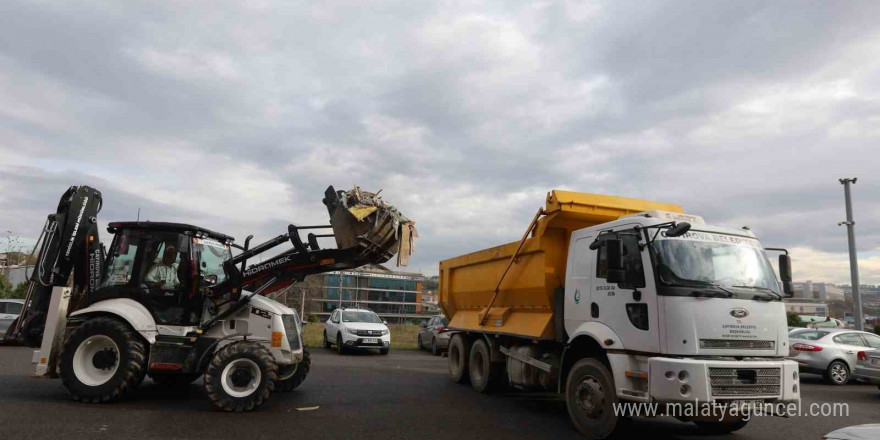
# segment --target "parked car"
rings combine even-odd
[[[877,385],[880,390],[880,349],[873,352],[861,351],[857,353],[858,360],[854,375],[857,380],[859,380]]]
[[[325,349],[334,346],[340,354],[349,349],[363,348],[374,349],[379,349],[380,353],[386,356],[389,352],[391,339],[389,330],[385,322],[373,311],[366,309],[336,309],[326,323],[323,337]]]
[[[857,363],[857,355],[859,351],[871,351],[880,348],[880,336],[871,333],[845,329],[826,328],[828,329],[796,329],[789,333],[790,345],[790,352],[788,358],[797,362],[801,372],[822,374],[828,383],[836,385],[844,385],[849,382]]]
[[[5,342],[5,337],[9,328],[21,313],[24,304],[24,300],[18,299],[0,299],[0,342]]]
[[[861,440],[880,439],[880,424],[863,424],[839,429],[829,433],[822,437],[823,440]]]
[[[439,355],[443,352],[447,351],[449,346],[450,336],[447,319],[442,315],[436,315],[421,324],[421,329],[418,335],[418,341],[419,349],[429,349],[435,355]]]

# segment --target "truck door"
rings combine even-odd
[[[567,331],[571,334],[577,326],[590,320],[591,283],[594,252],[589,251],[589,246],[595,238],[595,235],[578,238],[573,238],[573,242],[570,247],[569,265],[567,272],[570,276],[566,284],[565,303],[564,311]]]
[[[646,249],[639,249],[639,237],[635,231],[620,231],[623,244],[623,266],[627,274],[625,282],[612,284],[606,281],[607,266],[605,256],[607,247],[601,246],[592,252],[595,260],[592,285],[591,306],[591,319],[607,324],[621,339],[625,349],[648,352],[659,352],[660,331],[657,310],[658,306],[649,256]]]

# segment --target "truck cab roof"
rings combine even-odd
[[[134,221],[128,221],[124,222],[111,222],[108,226],[108,232],[113,233],[121,229],[135,229],[158,230],[172,232],[184,233],[188,232],[195,236],[203,235],[229,243],[234,241],[233,237],[214,231],[189,224],[166,222]]]

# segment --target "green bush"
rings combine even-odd
[[[803,327],[804,323],[798,314],[791,312],[790,312],[786,314],[787,316],[788,327]]]

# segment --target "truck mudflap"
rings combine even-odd
[[[700,402],[756,400],[779,402],[795,402],[800,400],[800,392],[798,366],[795,362],[788,360],[743,360],[681,359],[654,357],[648,359],[650,398],[656,402]]]

